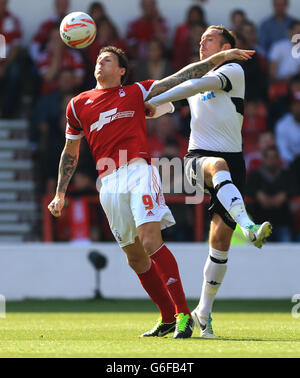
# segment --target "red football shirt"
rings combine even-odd
[[[84,92],[73,98],[68,104],[66,113],[67,119],[66,138],[71,139],[80,139],[84,135],[89,145],[100,175],[107,174],[116,168],[136,158],[145,158],[150,164],[150,156],[146,134],[146,126],[144,106],[144,101],[154,84],[154,80],[149,80],[122,87],[120,86],[107,89],[95,89]]]

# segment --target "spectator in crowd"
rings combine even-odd
[[[189,8],[187,14],[186,21],[182,24],[178,26],[175,32],[175,36],[173,44],[173,64],[176,71],[187,65],[189,57],[192,55],[193,48],[191,45],[191,40],[196,30],[194,27],[196,24],[202,26],[202,35],[206,28],[207,24],[204,12],[202,7],[198,5],[194,5]],[[200,40],[199,38],[198,44]],[[199,44],[198,47],[199,50]]]
[[[19,98],[19,87],[21,75],[20,61],[18,59],[20,48],[20,44],[22,36],[22,33],[19,19],[12,14],[8,9],[8,0],[0,0],[0,35],[4,36],[6,43],[6,59],[0,59],[0,116],[4,118],[10,118],[14,116]]]
[[[168,33],[168,29],[166,20],[161,16],[157,7],[156,0],[140,0],[140,4],[142,13],[141,17],[137,19],[130,23],[128,28],[127,37],[128,44],[130,51],[130,56],[134,59],[145,59],[147,55],[147,43],[154,37],[158,38],[165,46],[167,43]]]
[[[268,219],[271,223],[273,227],[272,234],[269,241],[286,242],[292,241],[291,228],[291,223],[292,215],[289,207],[288,200],[294,193],[294,189],[292,183],[292,177],[289,171],[283,169],[280,162],[280,157],[277,148],[273,146],[266,149],[263,153],[263,160],[261,168],[252,172],[249,177],[247,183],[247,193],[249,197],[253,198],[256,202],[248,207],[250,213],[253,217],[255,222],[259,222]]]
[[[103,4],[100,2],[94,2],[92,3],[91,3],[88,9],[88,13],[92,18],[98,27],[100,25],[102,20],[108,18],[106,11]]]
[[[272,16],[271,16],[262,23],[259,32],[259,43],[263,48],[267,55],[271,47],[274,42],[287,38],[290,25],[294,19],[287,14],[287,10],[289,5],[289,0],[272,0],[274,12]]]
[[[245,20],[241,26],[240,33],[244,38],[247,46],[251,47],[251,49],[254,49],[258,55],[259,60],[261,67],[265,69],[266,68],[265,53],[265,52],[258,42],[257,29],[255,25],[252,21],[246,20]]]
[[[59,25],[62,19],[69,13],[68,9],[70,4],[69,0],[54,0],[55,15],[44,21],[41,24],[38,28],[37,33],[34,35],[33,40],[29,48],[31,57],[34,62],[37,61],[40,54],[45,48],[49,39],[52,30],[55,25]]]
[[[251,60],[241,63],[244,70],[245,80],[245,99],[249,101],[265,101],[267,94],[267,79],[265,67],[262,63],[261,59],[257,52],[253,55]],[[250,40],[240,33],[236,33],[236,47],[242,49],[253,49],[252,43],[250,45]]]
[[[171,114],[167,114],[160,117],[155,120],[155,127],[154,131],[148,137],[148,141],[150,149],[150,155],[154,158],[158,158],[163,156],[165,148],[166,141],[170,138],[174,139],[178,142],[179,146],[179,152],[178,156],[183,159],[187,151],[188,143],[186,139],[176,130],[176,126],[174,124],[173,118]]]
[[[74,94],[75,86],[74,74],[73,70],[66,68],[60,72],[58,81],[59,87],[55,92],[41,96],[38,100],[35,109],[32,122],[32,142],[38,147],[38,164],[42,175],[41,179],[45,184],[45,193],[55,193],[56,181],[59,151],[63,149],[64,142],[65,116],[65,110],[68,102]]]
[[[135,80],[138,81],[148,80],[149,78],[159,80],[170,75],[172,72],[172,67],[169,61],[166,57],[165,47],[160,40],[154,38],[149,41],[148,45],[147,54],[147,59],[144,61],[140,61],[137,67]]]
[[[290,167],[291,172],[295,179],[296,187],[296,195],[300,196],[300,154],[298,154],[295,158],[293,162]],[[299,232],[300,230],[300,223],[299,225]]]
[[[254,170],[255,170],[261,167],[262,163],[262,158],[264,151],[270,147],[276,147],[276,143],[274,135],[272,131],[268,130],[264,131],[259,134],[257,146],[257,150],[249,153],[245,156],[245,159],[247,171],[248,174]],[[246,140],[245,143],[247,143]]]
[[[300,57],[297,58],[292,55],[292,50],[296,43],[291,41],[292,37],[296,34],[300,35],[300,20],[296,20],[291,23],[289,29],[289,34],[286,38],[276,42],[274,42],[270,50],[269,57],[269,75],[272,80],[276,81],[285,80],[289,80],[292,76],[300,73]]]
[[[246,101],[245,104],[245,108],[244,121],[242,131],[244,152],[246,155],[257,150],[258,140],[260,133],[267,129],[266,116],[261,109],[260,104],[256,101]]]
[[[195,23],[195,24],[191,26],[191,31],[189,43],[187,47],[182,51],[186,51],[187,57],[188,59],[187,64],[192,63],[194,58],[194,57],[198,56],[198,60],[195,59],[195,62],[200,60],[199,59],[199,45],[201,40],[201,38],[206,29],[206,25],[198,23]]]
[[[236,9],[232,11],[230,17],[231,24],[230,29],[234,32],[240,34],[238,33],[242,33],[242,28],[244,24],[247,20],[247,18],[246,14],[243,10],[239,9]]]
[[[281,158],[288,164],[290,164],[295,160],[296,156],[300,154],[300,92],[292,92],[291,107],[291,112],[282,117],[278,122],[275,127],[276,139],[277,146],[278,146]]]
[[[268,128],[272,130],[278,121],[280,119],[286,114],[290,112],[290,104],[293,92],[294,93],[300,92],[300,73],[291,78],[287,84],[287,92],[277,98],[273,101],[268,104],[268,118],[267,122],[268,124]]]
[[[75,93],[75,83],[73,70],[69,68],[64,68],[59,72],[58,81],[58,88],[51,93],[40,96],[36,104],[33,115],[32,124],[32,135],[31,139],[33,143],[40,147],[44,144],[43,141],[48,139],[49,135],[43,136],[44,131],[60,135],[61,131],[59,125],[62,112],[62,102],[64,95]],[[43,124],[47,124],[47,126],[43,126]]]
[[[83,81],[85,70],[83,60],[79,52],[74,49],[70,49],[65,45],[60,37],[59,25],[55,25],[51,30],[46,49],[39,54],[37,61],[39,73],[42,79],[41,93],[46,94],[56,90],[59,86],[58,79],[59,74],[62,69],[67,67],[72,69],[74,73],[74,87],[79,88]]]

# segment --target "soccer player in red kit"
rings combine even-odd
[[[174,218],[165,203],[161,188],[160,178],[157,169],[150,164],[150,156],[146,136],[144,101],[149,94],[159,94],[186,80],[202,76],[211,69],[226,60],[237,58],[246,54],[241,50],[228,50],[203,61],[188,66],[174,75],[159,81],[149,80],[122,87],[128,70],[128,62],[122,50],[109,46],[100,50],[95,69],[97,84],[96,88],[82,93],[72,99],[67,107],[66,144],[61,156],[56,195],[48,207],[53,216],[60,216],[64,204],[67,187],[77,165],[81,137],[85,137],[89,145],[101,178],[100,202],[106,214],[112,231],[117,241],[127,256],[128,264],[136,273],[142,285],[150,297],[160,310],[161,318],[152,330],[145,333],[141,336],[163,336],[175,330],[173,338],[187,338],[192,335],[193,323],[183,290],[176,260],[162,240],[161,230],[174,224]],[[160,110],[162,113],[172,111],[172,104],[168,104],[166,108]]]

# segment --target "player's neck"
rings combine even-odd
[[[112,80],[110,81],[97,81],[96,89],[107,89],[115,87],[121,86],[121,85],[120,81],[116,80]]]

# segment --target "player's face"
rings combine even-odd
[[[95,68],[94,74],[97,81],[102,83],[111,81],[119,78],[121,83],[121,78],[124,73],[125,69],[120,67],[119,66],[119,62],[118,58],[114,53],[108,52],[104,52],[98,56]]]
[[[202,60],[208,58],[214,54],[224,49],[224,45],[222,45],[222,36],[221,36],[219,31],[215,29],[210,29],[203,34],[200,43],[200,60]]]

